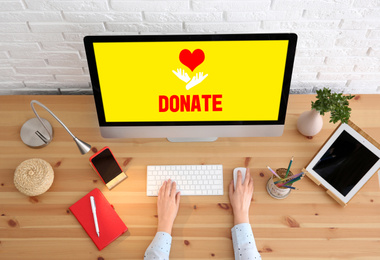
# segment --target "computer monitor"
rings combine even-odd
[[[289,92],[297,39],[297,34],[239,34],[187,35],[134,35],[112,36],[85,36],[84,41],[101,134],[104,138],[167,138],[171,141],[210,141],[220,137],[280,136],[283,132]]]

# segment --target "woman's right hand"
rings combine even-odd
[[[180,200],[180,192],[177,192],[176,187],[176,183],[169,180],[164,182],[159,191],[158,196],[157,204],[158,218],[158,225],[157,232],[165,232],[171,234],[173,224],[178,212]]]
[[[246,176],[244,181],[242,184],[242,174],[239,170],[238,172],[236,184],[236,188],[234,191],[234,184],[232,180],[229,186],[229,197],[231,205],[233,209],[234,221],[234,225],[245,223],[249,223],[249,210],[254,189],[253,180],[248,167],[246,171]]]

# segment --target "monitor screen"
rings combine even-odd
[[[146,36],[85,36],[85,45],[99,121],[100,127],[128,127],[191,126],[222,126],[284,125],[286,109],[297,38],[295,34],[233,34],[229,35],[176,35]]]

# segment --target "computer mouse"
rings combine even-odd
[[[246,168],[244,167],[238,167],[234,169],[233,172],[234,188],[235,191],[236,187],[236,183],[238,175],[238,171],[240,170],[242,174],[242,183],[244,182],[246,173]]]

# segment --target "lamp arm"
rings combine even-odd
[[[71,132],[57,116],[44,105],[38,101],[36,100],[32,100],[31,102],[31,106],[33,111],[38,119],[44,127],[47,132],[48,132],[50,139],[52,139],[52,134],[50,133],[45,125],[37,113],[34,107],[34,104],[37,104],[42,107],[50,113],[65,129],[74,139],[76,138]]]

